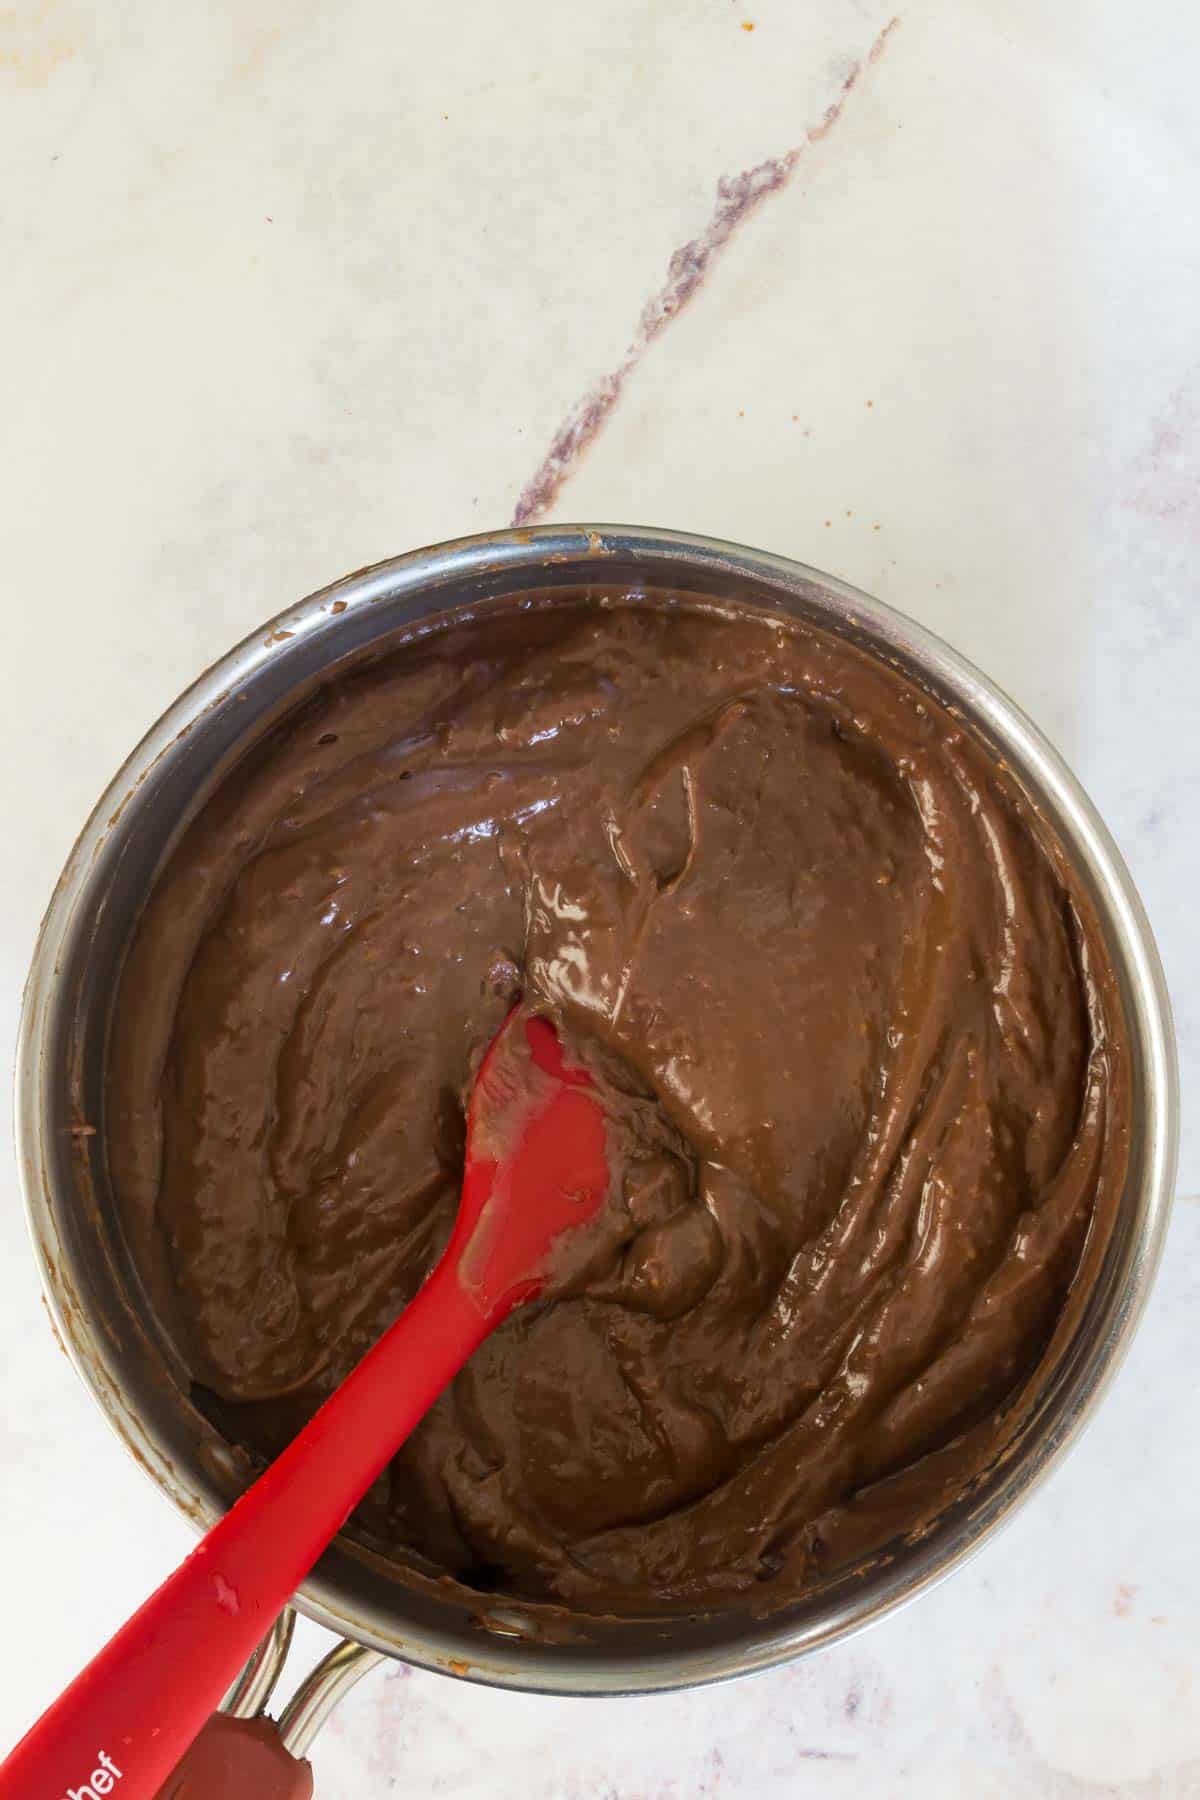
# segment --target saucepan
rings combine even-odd
[[[143,1297],[119,1228],[106,1171],[103,1094],[110,1009],[133,926],[164,859],[212,788],[246,746],[328,675],[389,646],[445,628],[451,608],[471,615],[550,588],[571,596],[618,588],[634,596],[674,589],[792,615],[875,652],[960,713],[1003,761],[1058,839],[1105,935],[1127,1020],[1134,1082],[1127,1186],[1096,1283],[1033,1406],[977,1483],[920,1535],[898,1541],[770,1616],[596,1622],[549,1643],[515,1602],[491,1605],[482,1618],[458,1596],[408,1587],[389,1563],[343,1534],[296,1597],[297,1607],[364,1650],[479,1682],[543,1693],[597,1695],[670,1689],[764,1669],[842,1638],[912,1598],[965,1561],[1030,1494],[1082,1428],[1117,1366],[1145,1302],[1163,1240],[1173,1183],[1178,1102],[1173,1040],[1162,972],[1144,913],[1115,845],[1081,787],[1035,726],[991,681],[917,624],[844,584],[790,560],[703,538],[644,528],[564,526],[481,535],[417,551],[347,577],[277,617],[208,670],[152,728],[107,789],[74,847],[45,919],[27,986],[17,1062],[18,1153],[31,1230],[51,1312],[69,1354],[120,1438],[166,1495],[200,1528],[212,1522],[237,1493],[248,1472],[191,1402],[186,1372]],[[345,1673],[367,1666],[348,1651]]]

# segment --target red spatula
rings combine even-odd
[[[120,1800],[152,1800],[267,1629],[389,1459],[485,1337],[517,1306],[539,1294],[552,1272],[556,1246],[563,1235],[594,1219],[609,1189],[605,1121],[586,1070],[567,1064],[552,1025],[519,1006],[509,1014],[480,1065],[469,1108],[464,1183],[455,1228],[443,1257],[409,1306],[295,1439],[30,1730],[0,1768],[0,1800],[61,1800],[81,1789],[87,1797],[112,1793]]]

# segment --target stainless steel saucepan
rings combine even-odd
[[[730,1616],[650,1622],[599,1621],[572,1643],[540,1642],[516,1604],[495,1605],[484,1624],[453,1597],[413,1592],[386,1563],[344,1536],[333,1545],[296,1599],[298,1608],[359,1645],[427,1668],[526,1691],[595,1695],[676,1688],[764,1668],[844,1637],[916,1595],[957,1566],[1025,1499],[1078,1433],[1119,1361],[1145,1301],[1164,1237],[1174,1172],[1177,1102],[1174,1050],[1163,976],[1142,907],[1112,840],[1080,786],[1033,724],[983,675],[918,625],[844,584],[790,561],[712,540],[650,529],[597,526],[502,532],[424,549],[356,574],[304,600],[226,655],[177,701],[127,759],[81,833],[50,903],[28,981],[16,1066],[18,1151],[31,1230],[52,1314],[74,1362],[124,1443],[197,1527],[210,1523],[238,1491],[231,1452],[191,1403],[185,1371],[144,1305],[118,1226],[105,1167],[103,1084],[110,1011],[123,956],[142,903],[173,844],[233,759],[317,681],[378,649],[448,628],[444,614],[510,605],[524,592],[619,587],[635,595],[673,588],[809,620],[884,657],[959,711],[1009,767],[1057,836],[1095,908],[1120,985],[1131,1045],[1135,1105],[1127,1187],[1100,1275],[1070,1339],[1003,1458],[918,1541],[903,1542],[764,1620]]]

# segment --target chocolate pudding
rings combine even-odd
[[[993,1461],[1038,1390],[1100,1258],[1124,1180],[1130,1080],[1119,1001],[1095,921],[1044,824],[965,724],[889,666],[816,629],[679,595],[637,600],[595,591],[584,601],[516,603],[428,636],[322,686],[225,776],[167,862],[141,920],[119,990],[107,1090],[110,1167],[128,1240],[153,1304],[191,1372],[196,1402],[229,1439],[265,1459],[281,1447],[414,1294],[446,1242],[457,1203],[469,1072],[518,992],[547,1015],[601,1084],[618,1193],[601,1253],[489,1338],[371,1491],[350,1528],[411,1575],[589,1615],[774,1608],[861,1555],[927,1523]]]

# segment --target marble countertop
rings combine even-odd
[[[403,7],[374,0],[214,0],[190,7],[35,0],[0,15],[1,323],[0,558],[5,590],[0,998],[9,1043],[39,915],[80,822],[131,744],[192,676],[256,623],[338,574],[411,546],[515,520],[604,518],[691,528],[789,553],[860,584],[940,631],[1008,688],[1058,742],[1105,813],[1142,887],[1177,1007],[1185,1109],[1179,1196],[1162,1276],[1126,1369],[1080,1446],[1011,1526],[946,1586],[868,1634],[798,1665],[728,1687],[645,1701],[566,1702],[497,1694],[394,1666],[367,1677],[316,1740],[317,1794],[548,1800],[691,1800],[691,1796],[1200,1796],[1200,1455],[1191,1274],[1200,1255],[1200,728],[1200,108],[1200,14],[1190,0],[824,0],[607,0]],[[189,1544],[189,1531],[122,1453],[55,1346],[43,1315],[8,1155],[0,1214],[2,1581],[8,1619],[0,1746],[8,1744]],[[297,1670],[329,1640],[303,1625]]]

